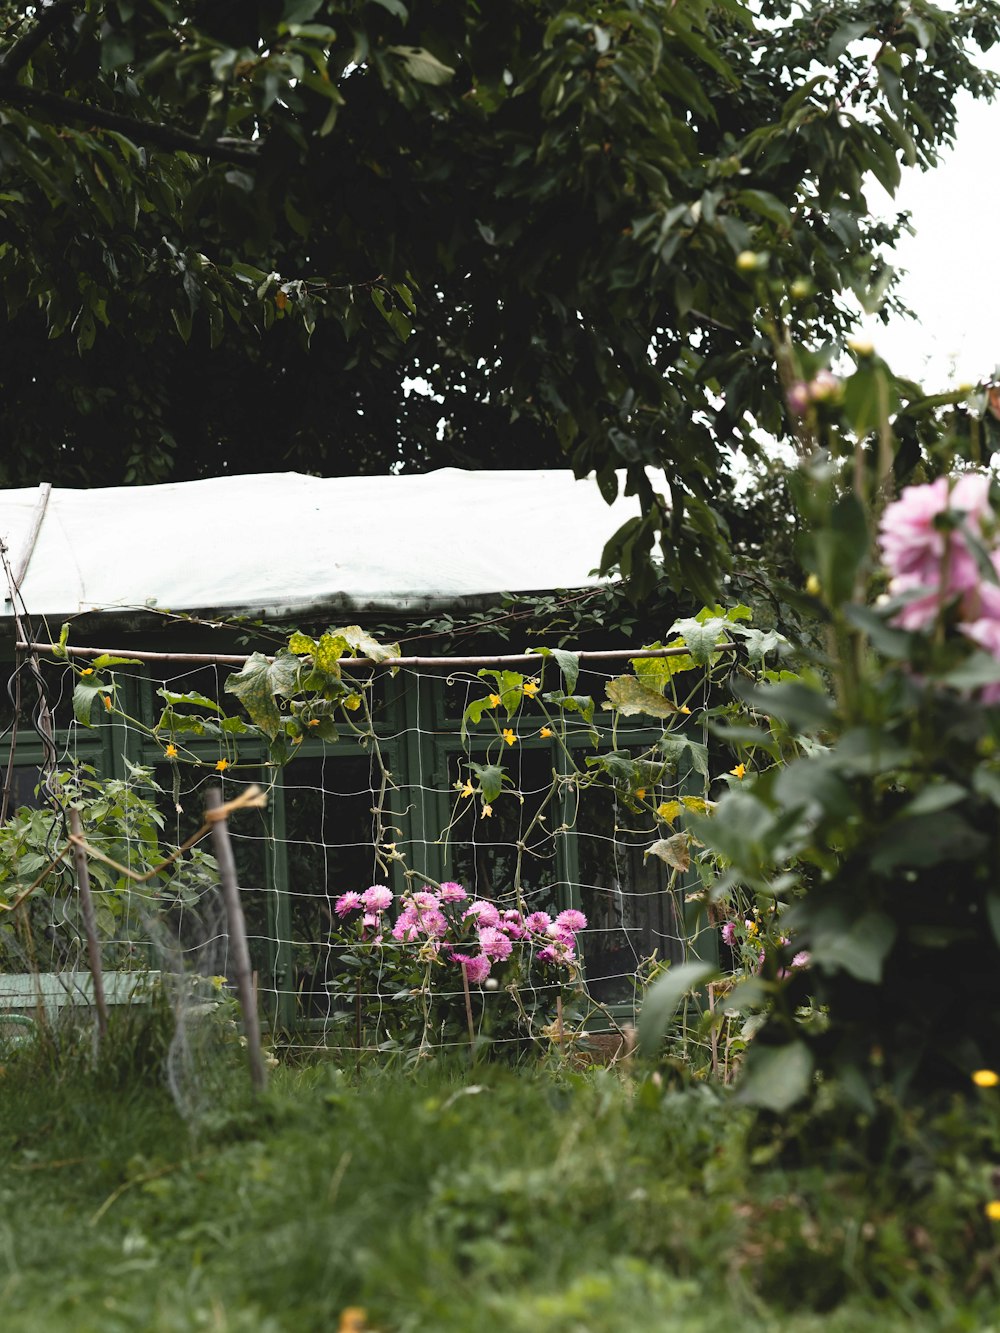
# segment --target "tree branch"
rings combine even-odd
[[[54,0],[49,6],[41,11],[37,22],[12,44],[8,50],[0,56],[0,80],[13,79],[29,60],[36,50],[59,24],[78,5],[78,0]]]
[[[116,131],[144,146],[188,153],[252,167],[259,165],[260,146],[250,146],[246,141],[223,138],[206,140],[177,127],[139,120],[43,90],[0,80],[0,102],[42,112],[56,122],[74,121]]]

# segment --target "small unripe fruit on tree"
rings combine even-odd
[[[809,297],[812,293],[813,289],[811,281],[807,278],[802,277],[797,279],[791,284],[790,291],[793,298],[797,300],[801,300]]]
[[[752,272],[761,267],[760,258],[755,251],[746,250],[739,253],[736,258],[736,266],[739,271],[744,272]]]

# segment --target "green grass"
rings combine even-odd
[[[867,1329],[999,1330],[996,1239],[976,1197],[985,1165],[971,1156],[956,1117],[952,1145],[923,1175],[851,1169],[846,1145],[835,1169],[820,1159],[791,1169],[776,1166],[775,1143],[743,1112],[707,1088],[665,1091],[640,1075],[451,1068],[349,1077],[328,1064],[278,1072],[265,1099],[251,1105],[240,1068],[197,1135],[192,1137],[157,1080],[111,1062],[95,1074],[79,1059],[56,1065],[31,1055],[9,1060],[0,1079],[0,1307],[4,1332],[146,1330],[336,1330],[344,1307],[363,1306],[383,1333],[466,1333],[481,1327],[508,1333],[708,1333],[735,1328],[853,1333]]]

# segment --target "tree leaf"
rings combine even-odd
[[[140,659],[112,655],[105,653],[93,659],[91,664],[94,669],[99,671],[111,667],[119,665],[142,665]]]
[[[707,746],[692,740],[680,732],[670,732],[663,735],[657,743],[657,747],[664,756],[665,760],[677,773],[681,780],[691,771],[695,771],[707,780],[709,776],[709,762]]]
[[[471,761],[469,766],[476,774],[478,778],[483,800],[488,804],[492,803],[501,793],[505,776],[505,771],[502,767],[495,765],[481,765]]]
[[[723,617],[712,616],[704,621],[694,618],[687,618],[676,621],[671,628],[671,633],[679,634],[697,665],[708,666],[717,655],[715,649],[720,640],[724,639],[728,628],[728,623]]]
[[[176,693],[165,688],[160,688],[156,692],[169,705],[174,706],[180,704],[192,704],[218,714],[222,711],[218,704],[198,692]]]
[[[224,690],[237,696],[253,722],[273,741],[281,728],[281,718],[275,696],[291,697],[298,689],[301,667],[300,659],[286,650],[281,650],[272,662],[259,652],[252,654],[240,672],[228,676]]]
[[[852,920],[843,909],[837,906],[824,908],[815,914],[809,925],[809,947],[813,963],[832,971],[842,970],[861,981],[876,984],[881,983],[884,962],[897,936],[897,925],[887,914],[871,910]]]
[[[385,50],[403,59],[410,77],[422,83],[438,86],[448,83],[455,74],[455,70],[439,61],[433,54],[424,48],[411,46],[390,46]]]
[[[719,975],[718,968],[711,964],[696,960],[673,966],[653,983],[643,999],[639,1021],[639,1051],[646,1056],[656,1055],[679,1006],[686,995]]]
[[[91,720],[92,708],[95,698],[100,694],[108,692],[108,686],[102,682],[78,680],[73,690],[73,708],[74,716],[80,724],[89,728],[92,724]]]
[[[760,1107],[779,1113],[786,1111],[808,1094],[811,1087],[814,1063],[812,1054],[804,1042],[795,1041],[783,1046],[763,1046],[758,1043],[751,1044],[745,1061],[745,1072],[736,1092],[736,1100],[742,1103]]]
[[[678,706],[664,696],[650,689],[633,676],[622,676],[608,682],[605,687],[609,702],[602,707],[615,709],[624,716],[646,714],[665,719],[679,712]]]
[[[691,839],[689,835],[682,832],[665,839],[658,840],[643,851],[643,860],[652,855],[657,857],[674,869],[682,873],[687,871],[690,866],[690,851]]]

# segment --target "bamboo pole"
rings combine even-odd
[[[227,916],[229,939],[232,952],[237,990],[242,1010],[252,1088],[256,1094],[266,1086],[266,1073],[261,1046],[260,1027],[254,996],[252,973],[244,915],[240,899],[236,867],[227,826],[227,812],[224,806],[221,789],[213,787],[206,792],[206,822],[211,822],[214,849],[219,868],[221,888]]]
[[[547,659],[539,652],[509,654],[492,654],[473,656],[419,656],[387,658],[378,660],[366,657],[352,657],[337,659],[342,668],[366,667],[447,669],[489,666],[526,665],[538,667]],[[20,651],[42,653],[59,658],[74,657],[95,658],[102,655],[127,657],[139,662],[172,662],[198,664],[244,665],[249,659],[248,655],[230,654],[193,654],[82,647],[63,647],[54,652],[54,645],[18,639],[14,647]],[[690,648],[682,646],[653,649],[617,649],[580,651],[576,656],[581,663],[592,661],[623,661],[637,659],[658,659],[689,654]],[[732,651],[737,645],[731,641],[723,641],[713,646],[713,651]]]
[[[470,1047],[470,1060],[474,1064],[476,1055],[475,1032],[469,983],[467,971],[467,964],[463,961],[461,965],[465,1006]]]
[[[98,1040],[102,1041],[107,1034],[108,1016],[103,984],[102,964],[86,853],[82,845],[83,832],[80,811],[75,807],[69,807],[70,830],[74,837],[72,852],[77,878],[83,924],[87,942],[88,957],[97,1014]]]

